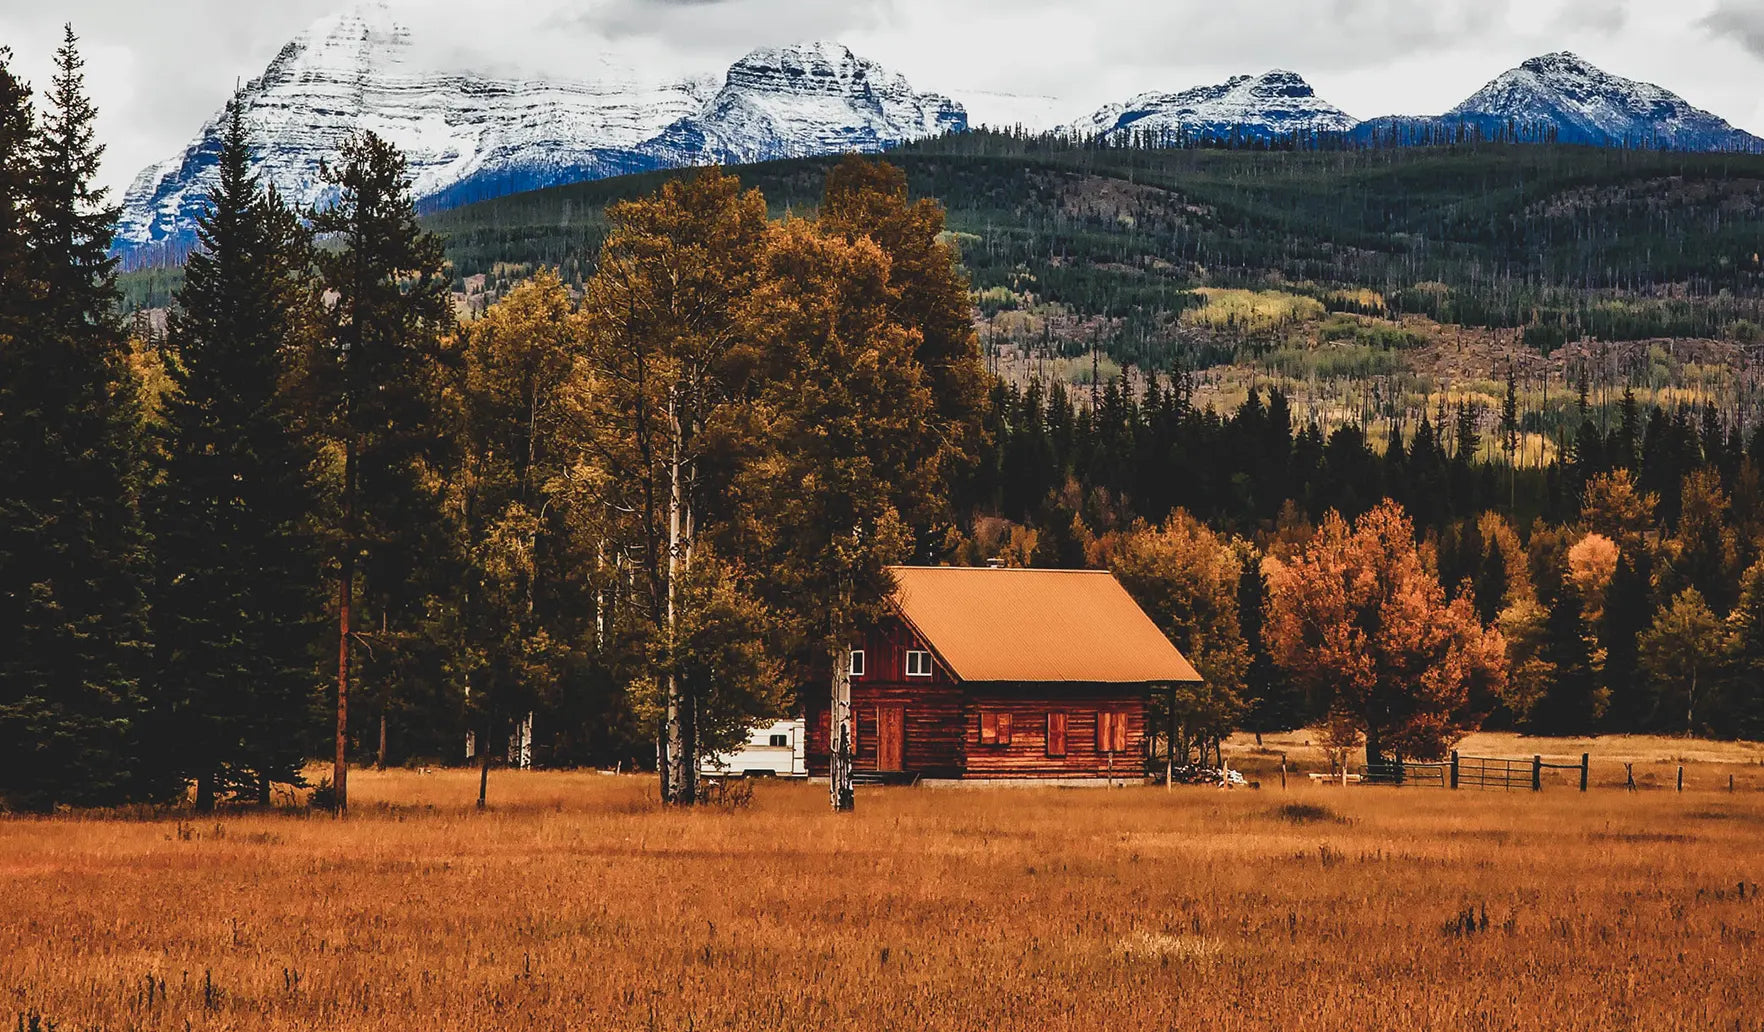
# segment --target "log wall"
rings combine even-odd
[[[1116,777],[1139,778],[1144,774],[1145,696],[1139,688],[1050,685],[987,685],[967,687],[964,713],[965,776],[979,778],[1037,777],[1106,777],[1111,769],[1109,754],[1099,751],[1097,736],[1098,712],[1108,711],[1125,713],[1126,729],[1124,748],[1113,755],[1112,771]],[[981,724],[983,712],[1010,714],[1011,735],[1009,743],[981,744]],[[1047,716],[1052,711],[1066,714],[1066,747],[1064,757],[1047,755]]]

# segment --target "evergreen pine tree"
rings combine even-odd
[[[1742,579],[1740,598],[1729,621],[1732,632],[1732,657],[1721,702],[1721,726],[1736,737],[1752,740],[1764,737],[1764,561],[1749,567]]]
[[[1263,633],[1266,618],[1267,586],[1259,555],[1247,551],[1243,557],[1237,592],[1239,622],[1249,658],[1244,693],[1249,706],[1249,726],[1258,733],[1290,729],[1302,726],[1315,715],[1307,712],[1303,693],[1287,674],[1274,664],[1269,654]]]
[[[28,87],[10,71],[11,51],[0,46],[0,362],[26,331],[38,284],[29,256],[28,223],[31,194],[34,120]]]
[[[148,650],[145,589],[149,561],[138,502],[143,480],[142,428],[138,392],[119,322],[110,245],[116,209],[104,206],[104,190],[94,185],[103,149],[93,139],[94,109],[85,95],[77,40],[70,27],[58,55],[45,115],[30,153],[17,145],[19,88],[9,75],[4,89],[2,172],[11,231],[2,246],[15,261],[22,229],[28,272],[21,282],[6,274],[8,306],[26,297],[24,312],[6,312],[14,336],[0,350],[0,551],[0,622],[10,639],[0,659],[0,794],[13,806],[42,809],[58,803],[104,804],[142,796],[164,786],[138,761]],[[16,192],[23,181],[29,206],[20,226]]]
[[[1633,468],[1636,464],[1643,431],[1639,406],[1632,387],[1626,387],[1621,400],[1619,426],[1612,431],[1612,439],[1607,451],[1607,458],[1613,468]]]
[[[294,215],[249,172],[251,156],[239,106],[233,104],[219,159],[219,183],[199,224],[201,247],[190,256],[169,327],[166,351],[174,391],[165,401],[164,477],[153,495],[152,518],[158,568],[154,629],[164,715],[178,768],[197,783],[196,808],[212,809],[217,788],[249,788],[266,803],[270,782],[298,782],[305,737],[314,716],[321,564],[310,530],[315,509],[311,450],[297,433],[282,390],[284,371],[302,329],[310,294],[308,242]]]
[[[338,190],[338,203],[313,218],[314,232],[333,235],[340,246],[318,252],[322,284],[332,294],[329,360],[318,367],[343,462],[338,539],[339,580],[338,693],[333,789],[338,810],[347,807],[348,704],[353,643],[362,628],[377,628],[387,647],[377,650],[384,680],[398,664],[391,636],[409,634],[425,615],[424,577],[438,589],[450,576],[439,564],[425,561],[425,550],[441,547],[435,489],[426,467],[446,444],[434,407],[440,334],[452,323],[451,293],[440,240],[418,228],[404,157],[391,145],[367,132],[344,144],[341,165],[325,167],[326,180]],[[362,575],[366,614],[354,611],[357,574]],[[385,683],[381,684],[382,712],[387,704]]]
[[[1555,601],[1549,606],[1542,657],[1554,669],[1554,677],[1530,717],[1531,729],[1547,734],[1583,734],[1591,731],[1602,707],[1593,673],[1589,644],[1586,638],[1582,602],[1572,585],[1561,584]]]
[[[1473,593],[1478,616],[1484,624],[1492,623],[1506,602],[1509,586],[1508,560],[1499,537],[1490,536],[1485,542],[1486,550],[1474,574]]]
[[[1605,649],[1604,680],[1609,699],[1605,722],[1612,731],[1626,732],[1638,731],[1645,707],[1639,664],[1638,636],[1650,626],[1654,616],[1651,583],[1652,564],[1646,552],[1638,550],[1637,554],[1622,553],[1608,590],[1601,629],[1602,643]]]

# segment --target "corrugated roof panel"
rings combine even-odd
[[[961,680],[975,682],[1173,683],[1198,681],[1202,678],[1108,571],[942,567],[892,567],[897,586],[893,599],[902,614]]]

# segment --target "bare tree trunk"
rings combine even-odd
[[[211,813],[215,808],[215,776],[213,770],[206,770],[199,774],[196,780],[196,794],[194,806],[197,813]]]
[[[476,807],[480,810],[484,810],[487,805],[487,785],[492,755],[492,751],[489,746],[492,736],[492,723],[491,718],[487,716],[485,725],[484,740],[479,745],[478,751],[480,760],[480,779],[479,790]]]
[[[596,540],[595,581],[596,587],[594,599],[595,611],[595,647],[597,653],[603,653],[606,645],[606,594],[603,577],[604,573],[606,544],[604,534]]]
[[[1168,709],[1166,724],[1165,772],[1167,789],[1173,787],[1173,773],[1175,762],[1175,753],[1178,725],[1176,699],[1176,686],[1172,684],[1169,692]]]
[[[384,770],[386,766],[388,747],[388,720],[383,708],[379,718],[379,730],[376,763],[377,769]]]
[[[687,506],[685,476],[681,454],[677,411],[670,400],[670,419],[674,421],[673,448],[669,469],[668,532],[669,536],[666,569],[665,635],[667,643],[668,667],[666,677],[666,769],[664,781],[664,801],[679,805],[690,805],[696,802],[696,757],[690,727],[690,702],[679,676],[677,650],[678,612],[678,582],[688,555],[689,516],[685,511]]]
[[[830,796],[833,809],[837,812],[849,812],[855,809],[855,796],[853,780],[851,683],[849,648],[837,645],[833,650],[831,703],[829,729],[830,743]]]
[[[1696,699],[1697,685],[1697,670],[1694,663],[1691,670],[1691,677],[1687,694],[1687,719],[1685,736],[1689,739],[1694,733],[1694,707]]]
[[[334,770],[332,779],[334,812],[340,815],[347,810],[347,773],[348,699],[350,671],[351,617],[355,563],[354,523],[355,519],[354,483],[356,460],[355,442],[352,436],[346,443],[344,480],[345,534],[340,557],[339,590],[339,640]]]

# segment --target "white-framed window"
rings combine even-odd
[[[773,734],[769,736],[768,746],[773,747],[788,747],[790,744],[788,735],[784,734]]]
[[[932,666],[931,655],[928,651],[908,650],[906,654],[906,676],[913,677],[930,677],[932,673]]]
[[[863,676],[865,672],[865,654],[863,650],[850,650],[850,655],[848,671],[850,676],[857,677]]]

